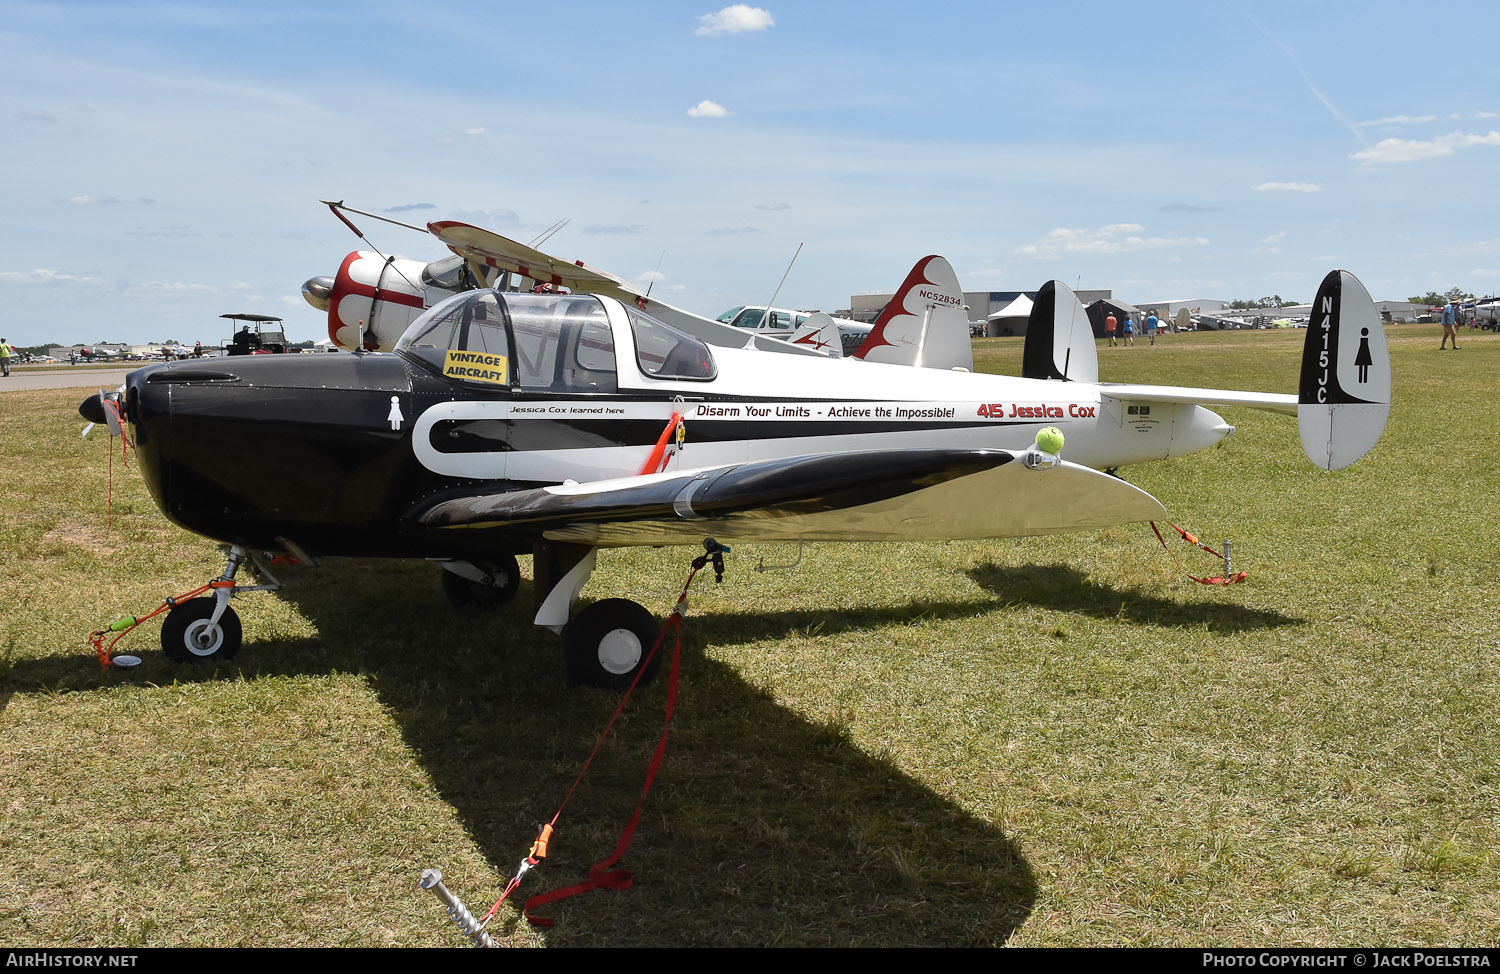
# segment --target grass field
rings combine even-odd
[[[754,563],[791,560],[795,548],[737,546],[724,585],[699,581],[686,626],[682,696],[668,756],[626,863],[638,877],[631,891],[593,893],[557,908],[558,927],[539,935],[506,906],[492,929],[513,945],[1493,944],[1500,940],[1500,697],[1494,552],[1500,430],[1490,409],[1500,368],[1500,337],[1467,335],[1461,353],[1438,352],[1436,326],[1390,328],[1397,401],[1384,440],[1356,467],[1328,474],[1305,462],[1291,416],[1223,409],[1240,432],[1218,450],[1123,471],[1208,541],[1231,537],[1246,584],[1208,588],[1183,579],[1144,524],[1060,538],[975,543],[815,546],[796,570],[756,574]],[[475,910],[486,909],[573,778],[617,698],[565,684],[556,639],[528,625],[529,582],[513,610],[493,617],[450,610],[431,565],[342,561],[288,572],[284,591],[239,599],[247,642],[232,666],[181,668],[163,659],[150,622],[121,646],[145,658],[133,671],[101,671],[85,643],[90,630],[204,582],[223,567],[219,547],[168,525],[133,472],[115,471],[113,524],[106,524],[106,438],[79,439],[78,390],[5,393],[0,404],[0,858],[0,943],[15,945],[450,945],[463,941],[416,878],[436,864]],[[523,893],[573,883],[610,850],[633,805],[661,721],[662,684],[639,698],[560,824],[549,861]],[[1183,335],[1099,353],[1105,379],[1294,392],[1302,331]],[[665,614],[692,552],[664,549],[605,553],[586,597],[632,596]],[[982,370],[1018,372],[1019,340],[977,342]],[[1178,544],[1186,568],[1209,573],[1215,562]]]

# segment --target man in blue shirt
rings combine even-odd
[[[1442,313],[1443,336],[1440,350],[1445,350],[1450,337],[1452,338],[1454,351],[1458,349],[1456,330],[1460,314],[1457,298],[1451,300],[1449,304],[1444,306]]]
[[[1159,325],[1159,320],[1155,314],[1151,312],[1145,320],[1145,329],[1151,345],[1154,346],[1155,340]]]

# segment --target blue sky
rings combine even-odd
[[[1006,5],[987,3],[678,3],[18,3],[0,2],[0,135],[6,176],[0,196],[0,333],[15,343],[220,339],[222,312],[282,314],[294,338],[324,337],[323,317],[300,300],[301,281],[332,272],[358,242],[316,201],[327,197],[416,223],[459,218],[525,241],[563,217],[572,221],[546,249],[644,282],[662,258],[655,294],[702,314],[768,299],[799,242],[806,245],[777,303],[828,309],[846,307],[850,293],[893,289],[920,255],[947,255],[967,290],[1033,289],[1051,277],[1134,300],[1282,296],[1307,301],[1327,269],[1352,269],[1379,300],[1459,286],[1483,294],[1500,288],[1500,237],[1494,204],[1500,149],[1500,4],[1290,2]],[[382,251],[433,260],[447,253],[432,239],[370,220],[356,221]]]

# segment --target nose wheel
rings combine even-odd
[[[214,597],[201,597],[180,603],[169,612],[161,629],[161,645],[166,656],[174,661],[199,663],[231,659],[238,651],[242,642],[242,628],[236,612],[226,604],[217,620],[213,618],[219,600]]]
[[[646,656],[654,647],[660,631],[658,623],[646,608],[632,600],[612,598],[593,603],[571,620],[563,631],[565,661],[570,677],[577,683],[609,689],[626,689],[635,681],[637,673],[641,673],[640,683],[645,684],[653,679],[660,665],[660,651],[646,663]]]

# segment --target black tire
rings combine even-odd
[[[631,600],[613,598],[595,602],[577,615],[564,630],[565,661],[570,677],[577,683],[608,689],[624,690],[631,685],[660,634],[660,627],[649,611]],[[652,681],[659,669],[666,649],[662,647],[651,659],[640,679],[641,686]]]
[[[507,555],[497,561],[480,563],[476,566],[497,580],[490,585],[478,583],[446,570],[441,570],[441,583],[444,594],[453,605],[468,608],[493,608],[505,605],[514,599],[520,584],[520,570],[515,556]]]
[[[234,609],[227,605],[217,624],[211,626],[207,623],[215,610],[216,598],[205,596],[178,604],[168,614],[161,631],[162,648],[167,657],[178,662],[202,663],[231,659],[238,651],[242,642],[242,626]]]

